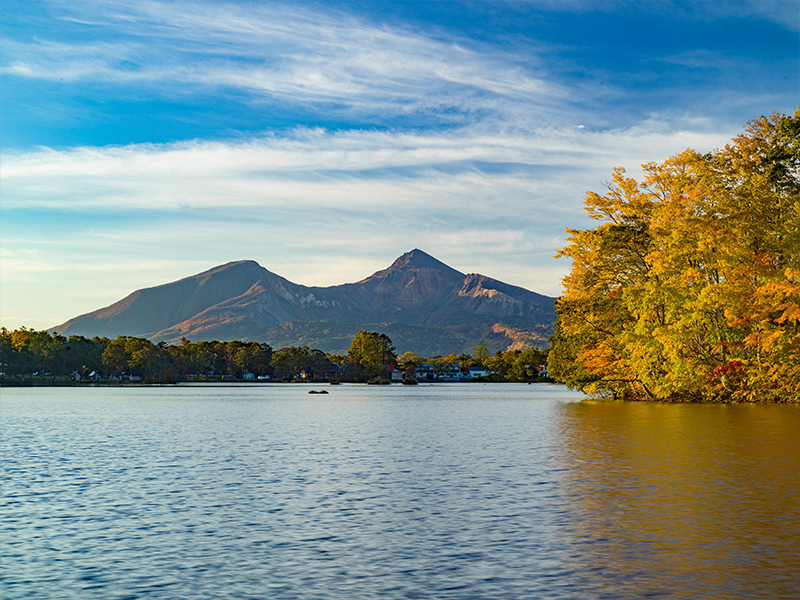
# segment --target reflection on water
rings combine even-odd
[[[560,406],[560,432],[566,476],[564,492],[574,507],[575,522],[570,532],[583,566],[607,577],[609,572],[616,573],[620,585],[634,595],[666,593],[689,598],[771,598],[800,596],[800,487],[798,472],[800,461],[800,407],[791,406],[631,404],[586,402]]]
[[[322,598],[641,598],[796,598],[800,576],[800,483],[796,474],[800,456],[800,410],[793,406],[707,406],[581,402],[579,397],[559,386],[473,385],[386,387],[340,386],[324,397],[308,396],[302,386],[1,390],[2,498],[0,589],[1,598]]]

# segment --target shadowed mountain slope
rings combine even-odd
[[[179,281],[136,291],[111,306],[75,318],[52,329],[65,335],[104,336],[130,335],[174,342],[185,336],[193,341],[242,339],[268,342],[276,347],[305,344],[328,351],[346,351],[351,338],[360,328],[394,332],[399,351],[428,349],[427,354],[459,352],[482,342],[492,349],[545,344],[554,324],[554,299],[480,275],[461,273],[418,249],[400,256],[391,266],[358,282],[328,287],[301,286],[270,272],[253,261],[232,262]]]

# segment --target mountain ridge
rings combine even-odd
[[[417,248],[398,257],[390,266],[356,282],[326,287],[303,286],[269,271],[253,260],[233,261],[176,281],[135,291],[112,305],[76,317],[50,330],[66,335],[113,337],[124,335],[149,338],[155,341],[178,342],[183,336],[193,341],[242,339],[274,343],[295,342],[286,345],[302,345],[303,333],[312,334],[318,348],[328,351],[342,351],[343,338],[369,325],[402,331],[403,345],[431,347],[423,332],[428,331],[430,339],[441,339],[431,350],[440,349],[444,353],[466,351],[478,343],[490,342],[487,347],[502,349],[521,343],[506,332],[519,332],[520,339],[534,340],[543,347],[555,321],[554,299],[480,274],[463,274]],[[328,331],[336,331],[328,343],[319,323],[329,323]],[[458,346],[445,349],[447,342]]]

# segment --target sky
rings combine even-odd
[[[554,255],[565,242],[565,229],[593,227],[582,206],[587,189],[601,193],[615,166],[639,177],[642,163],[662,160],[689,147],[705,152],[725,145],[752,118],[775,111],[791,114],[800,102],[800,3],[793,1],[627,1],[537,0],[510,2],[407,1],[321,2],[106,0],[3,0],[0,35],[0,326],[44,329],[115,302],[136,289],[168,283],[230,261],[250,259],[298,284],[327,286],[360,280],[416,247],[464,273],[479,273],[555,297],[570,263]]]

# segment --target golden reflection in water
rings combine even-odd
[[[575,544],[584,551],[570,558],[580,568],[597,573],[597,579],[619,581],[620,595],[666,593],[671,597],[712,598],[799,598],[800,590],[800,405],[699,405],[643,403],[585,402],[562,405],[558,422],[559,436],[564,445],[562,453],[565,497],[575,525],[569,528]]]

